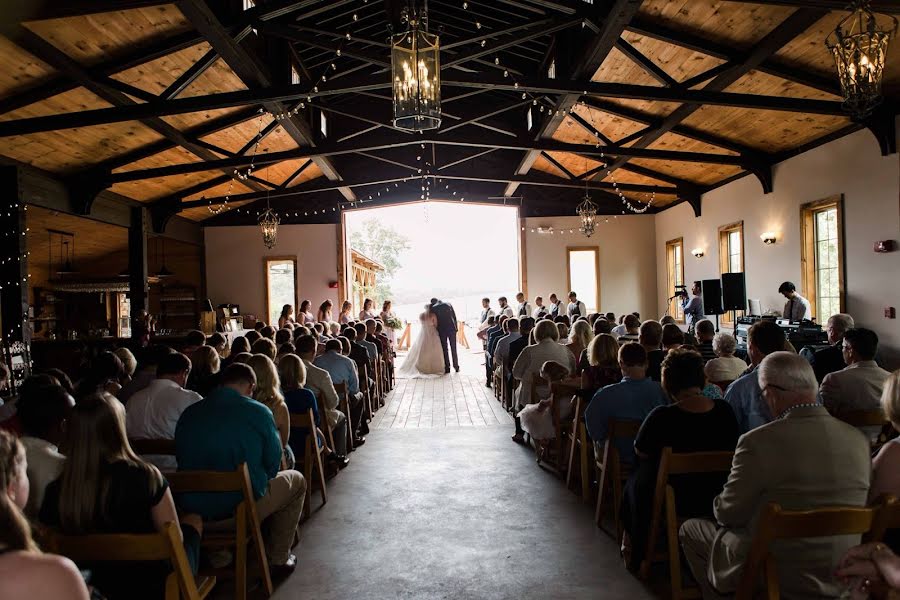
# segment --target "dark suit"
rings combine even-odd
[[[666,355],[666,351],[658,349],[656,350],[648,351],[648,367],[646,375],[654,381],[659,382],[661,381],[661,365]]]
[[[821,382],[824,378],[828,374],[842,370],[847,366],[843,358],[842,345],[842,340],[837,343],[824,349],[816,351],[813,356],[811,361],[817,380]]]
[[[457,331],[457,318],[454,310],[451,304],[439,301],[431,306],[431,310],[437,319],[437,329],[441,342],[446,372],[450,372],[450,357],[448,353],[448,346],[452,355],[453,365],[456,370],[459,370],[456,339]]]

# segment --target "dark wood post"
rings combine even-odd
[[[148,210],[143,207],[132,207],[131,212],[131,222],[128,234],[129,276],[130,300],[130,312],[133,336],[142,333],[134,326],[141,311],[149,309],[148,300],[149,287],[148,282],[147,249],[147,235],[149,224]]]
[[[0,337],[10,344],[17,342],[31,343],[31,331],[28,325],[28,263],[25,215],[26,210],[17,167],[1,167],[0,172],[0,190],[3,200],[0,210],[0,329]]]

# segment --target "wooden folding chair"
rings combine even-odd
[[[215,585],[217,578],[209,576],[194,578],[178,532],[179,523],[169,522],[164,527],[163,532],[150,534],[108,534],[64,535],[51,531],[48,537],[48,549],[57,554],[63,555],[76,562],[146,562],[169,561],[173,569],[165,581],[165,600],[201,600],[206,598]]]
[[[319,444],[315,421],[312,410],[308,409],[307,414],[290,414],[290,428],[303,428],[308,430],[303,456],[303,475],[307,482],[306,497],[303,510],[304,517],[309,517],[311,510],[310,506],[311,502],[313,469],[317,472],[323,506],[327,501],[325,477],[322,456],[325,450],[324,446]]]
[[[242,463],[235,471],[226,472],[216,471],[180,471],[165,475],[174,494],[191,493],[216,493],[235,492],[242,495],[242,499],[236,507],[233,519],[228,520],[205,527],[201,546],[205,548],[234,549],[234,561],[233,570],[229,572],[228,568],[210,570],[212,574],[233,576],[235,583],[235,599],[246,600],[248,585],[248,558],[249,546],[253,544],[260,574],[267,597],[272,595],[273,587],[255,499],[246,464]],[[234,528],[220,529],[218,525],[229,525],[233,520]]]
[[[834,417],[848,424],[861,429],[867,435],[877,429],[877,433],[870,436],[870,441],[873,451],[877,450],[887,441],[888,437],[885,433],[885,426],[891,426],[881,407],[876,409],[864,411],[850,411],[833,414]],[[870,431],[863,429],[867,427]]]
[[[601,459],[595,462],[596,467],[599,477],[598,498],[595,512],[595,522],[602,530],[602,523],[605,511],[604,498],[607,488],[611,489],[613,504],[613,513],[616,541],[621,542],[623,531],[623,527],[620,516],[624,485],[631,473],[632,467],[622,463],[616,440],[626,440],[633,441],[637,435],[642,422],[613,419],[609,419],[607,434]]]
[[[321,392],[316,394],[316,400],[320,415],[320,420],[321,424],[319,427],[325,435],[326,442],[332,451],[336,451],[332,427],[328,422],[325,412],[326,410],[324,404],[324,396]]]
[[[648,577],[651,563],[668,558],[669,564],[671,592],[673,600],[684,598],[700,598],[699,588],[683,589],[682,578],[678,531],[684,520],[677,516],[674,489],[669,483],[669,477],[673,475],[712,473],[730,473],[734,451],[710,452],[674,453],[670,447],[664,449],[661,456],[653,502],[653,510],[646,554],[640,572],[643,579]],[[665,510],[667,541],[667,550],[663,553],[655,552],[663,506]]]
[[[827,537],[845,535],[862,535],[879,526],[878,513],[885,508],[886,501],[873,507],[827,507],[802,511],[784,511],[779,504],[771,502],[762,511],[749,552],[744,564],[735,600],[749,600],[758,597],[758,583],[761,575],[765,589],[765,597],[771,600],[780,599],[780,587],[778,573],[774,558],[769,551],[774,540],[789,539]]]
[[[577,396],[573,418],[572,427],[568,435],[569,443],[569,448],[566,484],[568,489],[572,489],[577,474],[581,487],[581,496],[583,501],[587,503],[591,498],[591,478],[590,471],[593,454],[593,448],[587,437],[586,425],[584,421],[585,401],[581,396]]]
[[[580,390],[580,382],[577,386],[568,382],[552,382],[550,386],[551,394],[551,411],[555,434],[550,446],[553,451],[555,462],[554,466],[560,474],[564,473],[568,465],[566,450],[569,433],[573,428],[573,417],[561,418],[561,410],[563,405],[570,402],[571,398]]]
[[[347,430],[347,447],[348,451],[354,449],[354,433],[352,429],[349,402],[349,395],[348,388],[346,383],[334,383],[334,387],[339,399],[339,410],[345,414],[345,426]]]
[[[172,456],[176,455],[176,447],[174,439],[129,439],[129,444],[134,452],[139,455],[163,455]]]

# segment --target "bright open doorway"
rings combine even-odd
[[[394,313],[402,320],[415,324],[425,303],[433,296],[452,303],[459,319],[476,326],[481,310],[481,297],[490,297],[495,308],[497,296],[506,295],[512,304],[520,285],[519,221],[517,208],[470,203],[433,201],[395,206],[353,210],[345,213],[345,247],[354,249],[380,264],[385,270],[377,274],[377,286],[363,294],[376,300],[376,311],[380,309],[382,300],[392,299]],[[349,287],[348,296],[356,296]]]

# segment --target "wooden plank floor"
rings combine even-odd
[[[461,370],[439,378],[425,379],[397,379],[395,388],[387,396],[385,405],[375,415],[370,425],[372,429],[475,427],[511,426],[514,421],[495,398],[491,389],[484,387],[483,353],[459,348]],[[398,369],[404,359],[402,355],[397,360]]]

